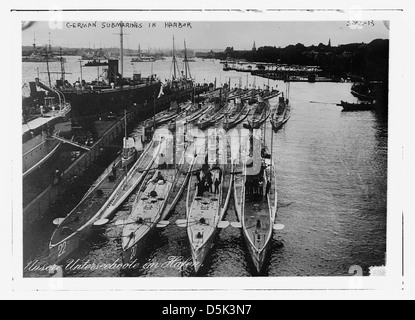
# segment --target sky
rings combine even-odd
[[[157,21],[150,27],[149,22],[133,21],[123,21],[130,24],[137,23],[134,27],[124,27],[124,48],[136,50],[140,44],[142,51],[148,48],[155,49],[167,49],[172,47],[172,39],[175,35],[177,49],[183,48],[183,41],[186,40],[188,49],[225,49],[232,46],[236,50],[251,50],[255,41],[257,47],[266,46],[284,47],[293,44],[301,43],[307,46],[321,43],[328,44],[330,38],[333,46],[350,43],[370,42],[375,39],[389,39],[389,31],[384,21],[376,21],[359,29],[348,26],[346,21],[337,22],[294,22],[290,21],[280,22],[217,22],[203,22],[197,21],[190,22],[191,28],[186,22],[184,28],[172,27],[166,27],[166,21]],[[65,21],[55,28],[56,24],[51,28],[48,22],[35,22],[22,31],[22,45],[32,45],[35,37],[37,46],[48,44],[49,32],[52,46],[94,48],[100,48],[119,47],[119,27],[107,27],[115,21],[83,21],[82,23],[97,24],[92,26],[81,28],[77,25],[79,21]],[[102,27],[104,22],[106,27]],[[141,28],[136,27],[141,24]]]

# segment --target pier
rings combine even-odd
[[[101,134],[93,146],[88,147],[89,151],[85,152],[78,158],[54,181],[48,186],[37,196],[27,204],[24,204],[23,215],[23,224],[24,230],[36,221],[40,220],[44,216],[51,206],[57,202],[84,174],[89,169],[93,163],[101,158],[105,153],[108,148],[112,146],[113,142],[124,134],[125,130],[125,123],[124,118],[119,119]],[[203,85],[190,90],[185,91],[161,97],[160,99],[156,100],[155,105],[156,113],[170,108],[170,103],[176,101],[179,103],[193,98],[193,94],[198,95],[209,90],[209,86]],[[140,112],[142,104],[136,107],[131,109],[127,112],[127,127],[136,127],[139,122],[145,120]]]
[[[249,73],[253,76],[256,76],[268,79],[289,82],[308,82],[312,83],[317,82],[341,82],[341,79],[337,79],[330,75],[325,74],[320,67],[312,66],[282,65],[253,62],[252,63],[246,62],[225,62],[224,71],[233,71],[245,73]]]

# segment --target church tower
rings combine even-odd
[[[331,47],[331,39],[329,39],[328,47]]]
[[[256,46],[256,42],[254,42],[252,50],[253,51],[255,52],[257,50]]]

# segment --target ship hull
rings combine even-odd
[[[251,256],[253,264],[254,264],[257,271],[259,274],[263,270],[264,264],[268,254],[269,250],[269,242],[262,251],[258,251],[257,249],[253,247],[250,241],[251,241],[248,237],[244,231],[244,237],[248,247],[248,250]]]
[[[154,113],[153,100],[157,98],[160,91],[161,82],[155,82],[154,84],[126,87],[123,89],[118,88],[114,89],[110,89],[76,92],[77,91],[64,92],[66,98],[71,102],[72,108],[72,113],[74,118],[103,115],[112,112],[117,112],[126,108],[128,109],[135,104],[144,104],[142,108],[142,113],[143,117],[150,115]]]
[[[354,96],[360,100],[363,101],[371,101],[371,97],[369,95],[360,93],[354,90],[351,91],[351,92],[353,96]]]
[[[79,248],[81,243],[85,237],[88,233],[90,227],[81,232],[75,233],[69,238],[55,246],[50,246],[49,260],[52,265],[61,265],[65,263],[73,254]]]
[[[283,126],[284,122],[283,124],[283,121],[271,121],[273,128],[275,132],[279,131]]]
[[[123,263],[126,264],[131,262],[143,255],[143,252],[144,254],[146,248],[148,248],[149,240],[154,234],[156,229],[157,228],[153,227],[144,235],[135,244],[129,248],[123,251],[122,255]]]
[[[94,224],[97,220],[107,218],[107,216],[103,216],[104,212],[108,216],[112,214],[112,210],[106,210],[111,202],[113,193],[124,181],[124,176],[119,172],[123,170],[119,168],[122,159],[118,159],[113,163],[118,169],[117,178],[111,183],[109,178],[112,174],[111,165],[99,179],[100,181],[95,188],[90,190],[75,208],[69,214],[62,223],[67,223],[66,225],[60,224],[52,236],[49,246],[50,252],[49,258],[52,264],[58,264],[68,258],[72,253],[78,249],[82,241],[90,236],[92,232],[101,230],[103,228],[99,226],[95,227]],[[97,192],[104,190],[110,194],[106,196],[98,196]]]
[[[33,139],[39,140],[36,146],[27,151],[23,156],[23,179],[35,171],[47,161],[59,148],[61,144],[60,140],[55,139],[49,140],[47,139],[43,140],[41,136],[40,136]]]

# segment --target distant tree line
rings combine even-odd
[[[318,66],[323,69],[323,73],[335,77],[356,76],[371,81],[383,81],[387,82],[388,78],[389,60],[389,40],[375,40],[368,44],[360,43],[355,43],[337,46],[336,47],[322,44],[307,47],[302,44],[292,45],[282,48],[269,46],[261,47],[256,50],[246,51],[238,51],[229,46],[224,52],[216,54],[215,58],[220,59],[243,59],[249,62],[260,62],[306,66]]]

